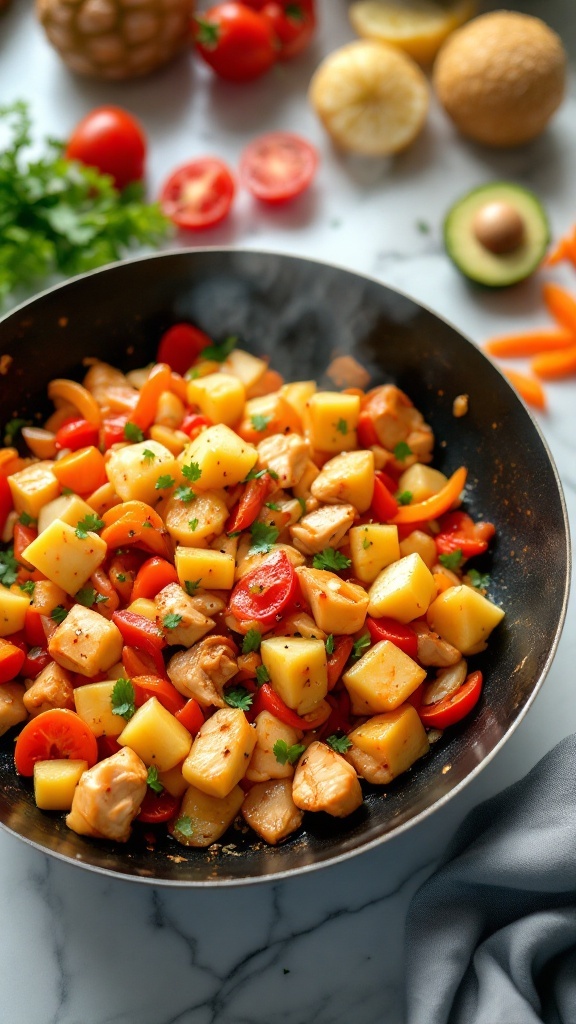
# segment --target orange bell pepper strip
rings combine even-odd
[[[62,487],[67,487],[80,494],[89,494],[99,488],[108,481],[104,458],[101,452],[94,446],[87,446],[72,452],[60,459],[53,462],[52,471]]]
[[[170,549],[162,520],[156,511],[145,503],[134,500],[115,506],[103,514],[104,527],[99,535],[110,548],[136,546],[162,558],[170,559]]]
[[[157,410],[159,398],[162,392],[171,390],[173,385],[171,368],[167,364],[159,363],[154,366],[139,393],[138,400],[131,415],[131,421],[143,430],[147,429],[152,425]]]
[[[467,471],[466,467],[461,467],[455,471],[441,490],[429,498],[417,503],[401,506],[394,517],[388,521],[392,524],[402,524],[415,522],[421,520],[427,520],[436,518],[449,510],[458,499],[466,483]]]

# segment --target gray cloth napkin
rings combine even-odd
[[[562,741],[522,780],[472,811],[459,829],[441,866],[415,895],[408,916],[406,940],[407,1024],[576,1024],[576,735]]]

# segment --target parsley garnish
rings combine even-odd
[[[185,588],[186,592],[189,596],[193,596],[196,591],[201,583],[201,577],[197,580],[193,581],[185,580]]]
[[[155,489],[164,489],[172,487],[175,483],[175,479],[169,474],[159,476],[155,484]]]
[[[408,490],[396,494],[396,499],[400,505],[409,505],[413,498],[413,493]]]
[[[321,552],[315,554],[313,560],[313,567],[317,569],[321,569],[333,571],[337,571],[348,568],[351,564],[351,560],[335,549],[330,548],[326,548]]]
[[[183,465],[181,471],[185,479],[192,483],[197,482],[201,477],[201,470],[197,462],[193,462],[189,465]]]
[[[250,628],[244,637],[242,644],[242,654],[246,655],[252,652],[256,652],[259,650],[262,638],[260,632],[254,628]]]
[[[470,582],[475,589],[486,589],[490,586],[491,578],[489,573],[482,573],[472,567],[467,573]]]
[[[126,575],[122,573],[117,573],[116,577],[118,582],[125,583],[127,579]]]
[[[351,654],[352,659],[359,659],[362,655],[363,650],[369,647],[371,642],[370,633],[365,633],[354,642]]]
[[[187,504],[191,502],[196,496],[193,490],[187,485],[179,485],[174,492],[174,496],[178,499]]]
[[[277,503],[271,501],[265,503],[265,507],[273,511],[280,511],[280,505]]]
[[[306,502],[304,498],[298,496],[297,500],[300,505],[301,509],[302,516],[306,514],[307,510]]]
[[[230,690],[224,694],[224,699],[225,703],[232,707],[245,711],[249,710],[253,701],[253,695],[241,685]]]
[[[4,443],[8,446],[12,445],[23,426],[30,426],[30,421],[19,418],[15,418],[6,423],[4,434]],[[0,276],[0,299],[2,296],[2,276]],[[2,155],[0,153],[0,172],[4,170],[1,160]],[[0,118],[2,115],[2,111],[0,108]],[[0,234],[0,246],[1,244],[1,232]],[[2,267],[2,273],[4,273],[4,267]],[[3,180],[1,184],[5,184]]]
[[[23,526],[27,527],[36,526],[37,520],[32,517],[25,511],[24,511],[19,515],[18,520]]]
[[[20,563],[14,557],[13,547],[11,547],[0,553],[0,581],[4,586],[9,587],[15,582],[20,568]]]
[[[94,588],[86,586],[80,589],[75,596],[75,600],[86,607],[92,607],[95,603],[98,604],[108,601],[108,597],[96,592]]]
[[[366,535],[363,539],[362,544],[364,550],[368,550],[371,545],[372,545],[372,541],[370,541]]]
[[[352,741],[346,736],[337,736],[335,733],[325,739],[326,744],[338,753],[343,754],[347,752],[352,746]]]
[[[152,462],[156,457],[155,453],[149,449],[145,448],[142,453],[142,461],[147,462]]]
[[[273,417],[260,414],[255,414],[250,417],[253,429],[257,432],[263,432],[267,427],[271,421]]]
[[[348,425],[346,419],[340,418],[335,425],[337,431],[344,435],[348,433]]]
[[[276,481],[280,480],[278,474],[273,470],[269,468],[265,468],[260,470],[254,468],[249,471],[247,475],[242,482],[246,483],[254,479],[259,479],[266,474],[270,476],[272,480]]]
[[[91,513],[86,515],[83,519],[79,521],[75,529],[76,536],[80,539],[86,539],[89,531],[96,532],[104,527],[104,521],[95,513]]]
[[[458,569],[462,563],[463,555],[462,550],[458,548],[450,553],[440,554],[438,560],[441,565],[450,570],[454,571]]]
[[[130,680],[124,677],[119,677],[116,682],[111,693],[112,713],[126,719],[127,721],[131,719],[135,713],[135,693],[134,688]]]
[[[35,587],[35,582],[31,580],[28,580],[23,583],[19,584],[19,588],[24,592],[31,596],[33,595]]]
[[[260,686],[270,681],[270,676],[264,664],[257,666],[256,671],[256,677],[257,685]]]
[[[215,343],[202,350],[202,359],[218,362],[224,362],[236,346],[238,340],[237,336],[230,336],[220,343]]]
[[[163,792],[164,788],[163,784],[159,780],[157,766],[153,765],[148,768],[147,777],[147,784],[154,793],[159,794]]]
[[[135,443],[142,442],[144,439],[144,434],[140,427],[136,424],[130,421],[127,421],[124,427],[124,436],[126,440]]]
[[[401,462],[405,460],[408,456],[412,454],[412,450],[406,442],[401,441],[394,447],[393,451],[394,457],[396,460]]]
[[[68,487],[63,487],[61,492],[63,496],[69,496],[75,493],[72,488]]]
[[[62,623],[67,616],[68,612],[64,606],[60,604],[53,608],[50,614],[50,616],[54,622],[58,625]]]
[[[326,638],[325,645],[326,652],[329,656],[333,654],[335,647],[335,642],[333,634],[331,634]]]
[[[289,747],[285,740],[279,739],[273,744],[273,752],[277,761],[282,765],[288,763],[292,765],[297,761],[306,748],[303,744],[294,744]]]
[[[174,832],[178,832],[182,836],[186,838],[192,837],[193,831],[191,820],[188,815],[184,815],[177,819],[173,826]]]
[[[196,518],[193,519],[188,521],[188,525],[192,532],[194,532],[197,528],[199,522],[200,521]]]
[[[257,520],[250,527],[252,542],[248,552],[249,556],[254,554],[267,553],[270,551],[272,546],[276,541],[279,535],[279,529],[276,527]]]
[[[183,616],[181,614],[173,613],[168,613],[164,618],[162,623],[164,628],[169,629],[173,629],[177,628],[181,621]]]

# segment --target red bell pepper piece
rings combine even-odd
[[[353,637],[349,636],[339,636],[334,638],[334,650],[327,658],[328,691],[332,690],[338,681],[351,654],[354,643]]]
[[[293,567],[283,549],[273,553],[262,563],[251,571],[237,583],[230,597],[229,607],[232,614],[239,620],[257,621],[264,627],[269,628],[276,624],[277,619],[296,599],[299,592],[297,577]]]
[[[121,414],[111,417],[104,417],[100,432],[100,439],[102,446],[105,451],[109,449],[114,444],[126,442],[125,427],[128,420],[128,415]]]
[[[126,644],[133,647],[139,647],[150,653],[160,652],[166,645],[166,639],[156,624],[142,615],[126,610],[120,610],[113,613],[112,620],[119,629]]]
[[[175,567],[165,559],[158,556],[153,556],[145,561],[139,569],[133,586],[131,598],[132,601],[142,598],[152,599],[167,585],[178,582],[178,577]]]
[[[23,558],[23,553],[29,544],[37,538],[38,532],[36,527],[28,526],[23,525],[21,522],[17,521],[14,526],[13,536],[14,556],[17,561],[27,564]]]
[[[122,749],[122,747],[117,741],[115,737],[107,736],[101,736],[97,738],[98,754],[98,760],[103,760],[113,755]]]
[[[137,816],[137,820],[147,824],[159,824],[168,821],[175,816],[180,804],[179,798],[174,796],[165,790],[158,794],[148,788],[141,805],[140,811]]]
[[[329,694],[326,699],[332,709],[329,717],[323,726],[319,738],[323,740],[328,736],[330,736],[335,733],[342,733],[346,734],[351,730],[352,726],[350,718],[351,712],[351,700],[347,689],[343,689],[335,694]]]
[[[153,650],[148,651],[129,646],[124,646],[122,654],[122,663],[127,676],[132,679],[135,676],[153,676],[162,678],[166,678],[166,670],[161,651],[157,650]]]
[[[393,518],[397,513],[399,505],[394,496],[388,489],[377,474],[375,474],[374,485],[374,489],[371,506],[371,511],[375,519],[384,523]]]
[[[176,712],[175,716],[194,737],[204,722],[204,715],[199,703],[193,698],[189,698],[183,708]]]
[[[13,507],[12,495],[6,476],[0,476],[0,534],[3,530],[8,516]]]
[[[18,646],[3,638],[0,638],[0,684],[8,682],[14,679],[20,672],[23,666],[26,656],[25,652]]]
[[[285,724],[299,730],[309,731],[317,728],[327,719],[324,707],[313,720],[309,720],[300,716],[286,705],[270,684],[264,683],[258,691],[251,709],[254,718],[263,710],[268,711]]]
[[[45,667],[51,663],[52,659],[46,648],[39,646],[35,647],[31,647],[25,656],[25,659],[22,666],[21,674],[26,678],[35,679]]]
[[[448,554],[458,550],[462,551],[462,556],[467,559],[483,553],[487,550],[489,541],[495,535],[495,528],[493,524],[487,522],[475,523],[467,513],[460,511],[455,511],[443,515],[440,521],[440,532],[435,536],[436,546],[439,554]]]
[[[200,432],[203,427],[208,427],[212,425],[212,422],[206,417],[198,413],[192,412],[188,412],[185,416],[183,421],[178,429],[186,434],[193,440]]]
[[[423,682],[411,693],[407,699],[408,704],[409,702],[418,712],[420,709],[422,704],[422,700],[424,691],[425,683]]]
[[[182,375],[195,363],[202,351],[213,343],[209,336],[199,329],[190,324],[184,322],[175,324],[166,331],[161,337],[158,349],[157,358],[157,363],[168,363],[173,370]]]
[[[91,446],[98,446],[99,440],[99,432],[98,428],[84,419],[80,418],[66,422],[57,430],[54,443],[57,449],[68,449],[75,451],[81,448]]]
[[[480,698],[483,684],[483,677],[482,672],[477,670],[469,674],[464,683],[453,693],[434,704],[423,705],[417,710],[424,727],[443,729],[458,722],[470,713]]]
[[[418,643],[416,632],[408,625],[402,624],[389,617],[383,617],[376,619],[369,616],[366,619],[366,626],[373,642],[386,640],[392,643],[414,660],[417,656]]]
[[[174,715],[186,706],[186,700],[176,689],[173,684],[164,678],[148,675],[132,676],[131,681],[135,691],[135,703],[138,708],[152,697],[156,697],[161,705]]]
[[[372,417],[369,412],[362,410],[359,416],[357,428],[357,435],[359,446],[363,448],[369,448],[379,444],[379,440],[376,433]]]
[[[24,633],[27,643],[32,647],[43,647],[46,641],[46,636],[43,625],[42,616],[34,607],[30,606],[26,611],[24,626]]]
[[[238,503],[233,507],[225,527],[225,532],[228,534],[245,530],[252,524],[261,510],[265,501],[272,489],[273,483],[272,479],[267,472],[261,477],[250,480],[246,485]]]

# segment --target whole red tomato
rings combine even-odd
[[[220,77],[232,81],[245,82],[253,80],[266,72],[276,60],[276,38],[270,22],[260,14],[242,3],[226,2],[212,7],[202,15],[194,18],[193,27],[194,40],[198,51],[203,58]]]
[[[277,54],[278,59],[283,60],[290,59],[300,54],[309,44],[314,34],[316,26],[315,8],[313,0],[299,0],[295,3],[288,0],[268,0],[258,8],[262,16],[268,20],[276,36],[278,49]]]
[[[75,128],[68,142],[65,153],[68,159],[79,161],[113,177],[116,187],[121,190],[132,182],[142,180],[146,153],[146,138],[140,123],[126,111],[118,107],[110,106],[97,108],[84,117]]]

